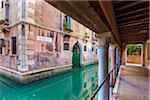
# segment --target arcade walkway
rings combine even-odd
[[[118,92],[116,99],[113,100],[149,100],[149,80],[148,82],[149,78],[149,70],[141,67],[129,66],[125,66],[121,67],[121,69],[120,80]]]

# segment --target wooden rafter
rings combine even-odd
[[[144,2],[138,1],[138,2],[134,2],[130,4],[122,6],[123,7],[116,8],[116,12],[117,11],[129,8],[130,7],[138,5]]]
[[[118,26],[127,25],[134,23],[140,22],[149,21],[149,18],[144,18],[142,19],[131,21],[126,22],[122,23],[118,23]]]
[[[142,25],[148,24],[148,21],[143,21],[145,22],[140,22],[129,24],[125,25],[121,25],[117,27],[119,28],[123,28],[134,27]]]
[[[118,19],[118,22],[126,21],[138,18],[139,17],[144,17],[142,18],[150,16],[149,15],[149,13],[142,13],[144,14],[139,14],[134,16],[130,16],[125,18]]]
[[[148,31],[146,28],[142,28],[139,30],[140,29],[132,30],[120,31],[121,35],[128,34],[126,35],[131,34],[133,34],[141,32],[142,29],[143,31],[145,31],[143,30]]]
[[[148,24],[142,24],[144,25],[135,26],[124,28],[119,28],[120,31],[132,30],[144,28],[148,29]]]
[[[114,4],[115,11],[117,22],[118,29],[120,34],[121,40],[125,42],[138,41],[138,42],[141,41],[146,41],[144,40],[148,39],[149,25],[149,1],[132,1],[134,2],[127,1],[123,1],[118,4],[116,0],[116,2]]]
[[[148,33],[136,32],[137,33],[130,32],[132,33],[121,34],[121,37],[129,36],[133,36],[142,35],[146,35]]]
[[[128,12],[120,14],[115,17],[119,18],[127,15],[138,13],[149,9],[148,7],[143,7],[145,8],[135,10],[133,11]]]

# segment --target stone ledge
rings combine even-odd
[[[72,70],[72,66],[66,65],[68,66],[56,67],[48,68],[34,71],[22,73],[20,72],[18,72],[14,70],[7,68],[0,67],[0,74],[3,76],[7,77],[9,79],[14,80],[19,83],[24,84],[26,84],[36,81],[49,77],[55,76],[56,75],[65,73]]]
[[[11,80],[15,80],[17,82],[23,84],[28,84],[32,82],[44,79],[50,77],[60,74],[62,74],[73,70],[72,65],[73,64],[68,64],[70,65],[56,67],[46,68],[41,69],[28,72],[19,72],[15,70],[4,67],[1,67],[0,65],[0,75],[1,75]],[[97,63],[96,62],[92,62],[94,63],[86,64],[85,66],[93,64]]]
[[[66,67],[71,66],[73,65],[71,64],[63,66],[52,67],[39,69],[27,72],[21,72],[11,69],[10,69],[6,67],[1,67],[0,65],[0,69],[5,70],[9,72],[10,72],[20,75],[24,76],[30,74],[32,74],[45,71],[50,70],[52,70]]]

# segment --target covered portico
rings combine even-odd
[[[99,66],[98,70],[99,72],[98,77],[99,75],[99,80],[100,92],[98,92],[98,96],[99,100],[109,100],[110,98],[109,92],[111,87],[109,86],[114,87],[115,83],[118,83],[116,79],[120,66],[120,62],[122,65],[126,65],[126,45],[130,43],[142,43],[143,45],[143,67],[148,68],[149,64],[148,53],[148,45],[150,45],[149,38],[148,39],[149,30],[148,26],[149,22],[149,2],[147,1],[114,1],[116,2],[108,1],[69,1],[71,0],[65,1],[56,1],[46,0],[47,2],[73,18],[97,33],[99,38]],[[111,47],[111,68],[112,70],[109,74],[108,67],[108,48]],[[105,84],[101,87],[103,80],[105,80]],[[125,76],[122,76],[120,73],[120,78]],[[125,68],[121,68],[120,71],[122,70]],[[133,98],[133,100],[136,100],[136,98]],[[138,72],[136,75],[139,76]],[[131,78],[135,78],[130,76],[129,76]],[[108,79],[106,78],[108,75]],[[111,79],[109,82],[109,78]],[[148,89],[148,85],[146,88]],[[127,87],[125,88],[129,88],[131,87]],[[138,68],[141,70],[143,69]],[[149,69],[144,69],[147,70]],[[146,73],[148,72],[143,72]]]

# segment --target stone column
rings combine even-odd
[[[111,45],[111,70],[115,67],[116,63],[116,45],[112,44],[114,45]],[[116,72],[116,70],[114,70],[112,76],[112,80],[113,86],[115,84]]]
[[[125,63],[126,51],[126,44],[127,43],[123,42],[121,48],[121,64],[124,65],[125,65],[126,61]]]
[[[146,67],[146,63],[147,53],[146,50],[147,50],[146,46],[147,48],[146,44],[147,44],[145,40],[143,43],[143,47],[141,51],[142,63],[144,67]]]
[[[99,87],[106,76],[107,76],[108,72],[108,50],[107,37],[109,33],[104,33],[100,34],[101,38],[100,36],[99,48],[98,55],[99,60],[98,75],[98,85]],[[109,80],[107,80],[98,93],[98,100],[109,100]]]
[[[120,62],[120,57],[119,48],[117,48],[116,51],[116,59],[117,71],[119,70]]]

